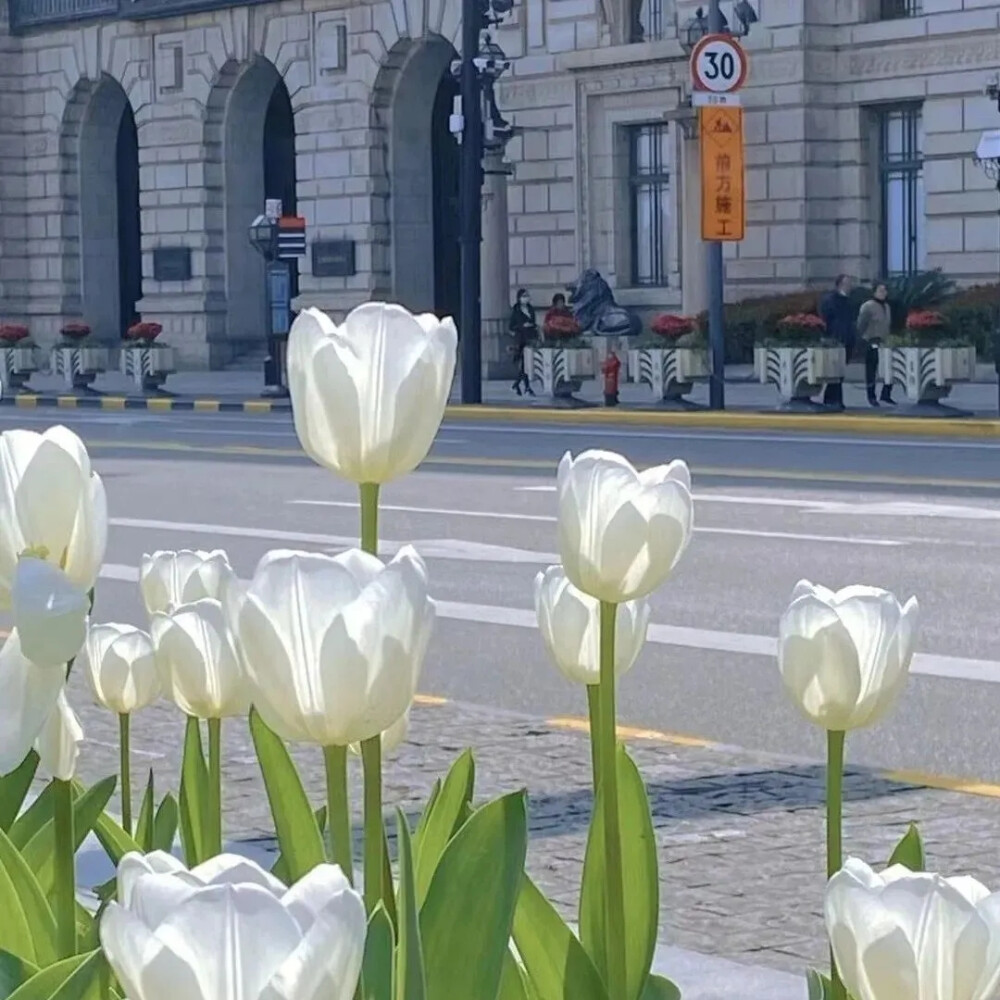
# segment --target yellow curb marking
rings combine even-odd
[[[945,776],[939,776],[916,771],[899,770],[881,773],[881,777],[887,780],[900,783],[918,785],[936,789],[985,797],[1000,798],[1000,785],[981,782],[975,780]]]
[[[36,408],[38,403],[38,396],[32,395],[20,395],[15,397],[15,406],[22,408]]]
[[[650,729],[618,725],[617,730],[618,738],[667,743],[694,748],[709,748],[719,745],[712,741],[680,734],[668,733]],[[588,719],[573,717],[557,717],[545,719],[545,724],[553,728],[564,729],[580,732],[589,733],[590,727]]]
[[[272,412],[272,403],[267,401],[245,401],[243,404],[243,411],[247,413],[254,413],[267,414]]]
[[[73,396],[59,396],[57,399],[57,406],[60,408],[77,408],[77,397]]]
[[[205,400],[195,400],[193,406],[193,412],[218,412],[220,408],[220,403],[216,400],[203,399]]]
[[[121,397],[110,396],[101,398],[101,410],[124,410],[126,407],[126,397]]]
[[[172,399],[148,399],[145,401],[147,410],[159,412],[168,412],[172,411],[173,403]]]
[[[449,703],[449,699],[443,697],[431,695],[425,695],[417,694],[414,698],[414,703],[425,706],[442,706]]]

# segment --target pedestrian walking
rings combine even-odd
[[[512,349],[517,375],[511,387],[519,396],[523,395],[522,384],[527,395],[535,396],[525,369],[525,347],[537,338],[537,327],[534,308],[527,290],[522,288],[517,291],[517,299],[512,309],[509,324],[509,331],[514,339]]]
[[[825,323],[828,336],[838,341],[845,348],[846,360],[850,362],[854,349],[856,339],[855,316],[850,297],[852,286],[852,279],[846,273],[837,276],[834,288],[823,297],[820,306],[820,314]],[[842,382],[827,383],[824,393],[823,403],[834,408],[844,409]]]
[[[895,405],[892,395],[892,379],[883,383],[880,400],[876,395],[876,386],[878,369],[879,347],[889,336],[891,329],[891,310],[888,300],[888,287],[883,281],[875,285],[871,298],[862,305],[858,318],[857,325],[858,334],[865,344],[865,367],[867,398],[871,407],[877,407],[882,403],[889,405]]]

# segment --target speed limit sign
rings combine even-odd
[[[701,39],[691,54],[691,71],[695,90],[719,94],[730,94],[739,90],[745,83],[748,70],[748,61],[746,53],[736,39],[726,34],[710,34]]]

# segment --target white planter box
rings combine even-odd
[[[20,346],[16,345],[0,347],[0,377],[4,388],[20,389],[24,387],[30,377],[38,368],[37,359],[34,346]]]
[[[173,348],[153,344],[149,346],[123,347],[119,355],[119,365],[121,373],[132,379],[139,391],[153,390],[162,386],[168,375],[176,371]]]
[[[971,347],[880,347],[879,352],[880,375],[885,384],[901,386],[908,401],[913,404],[938,402],[949,394],[954,383],[973,380],[976,369],[976,348]]]
[[[754,347],[755,375],[761,383],[774,383],[784,403],[806,402],[828,383],[842,381],[846,371],[846,353],[843,347]]]
[[[542,383],[543,391],[555,398],[571,398],[575,392],[579,390],[582,380],[593,378],[595,373],[595,362],[594,351],[591,347],[571,348],[530,346],[525,348],[525,369],[529,377]]]
[[[629,352],[630,364],[636,381],[650,385],[654,398],[658,401],[679,401],[692,390],[694,382],[708,379],[711,373],[708,353],[706,349],[687,347],[643,348]]]
[[[58,345],[51,349],[51,365],[53,374],[61,375],[68,388],[83,388],[89,386],[94,380],[97,374],[107,371],[110,362],[108,347],[66,346]]]

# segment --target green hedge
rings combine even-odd
[[[997,345],[996,336],[998,303],[1000,303],[1000,284],[971,287],[959,292],[939,307],[939,311],[949,320],[954,337],[969,341],[976,346],[979,361],[992,361],[996,356]]]

